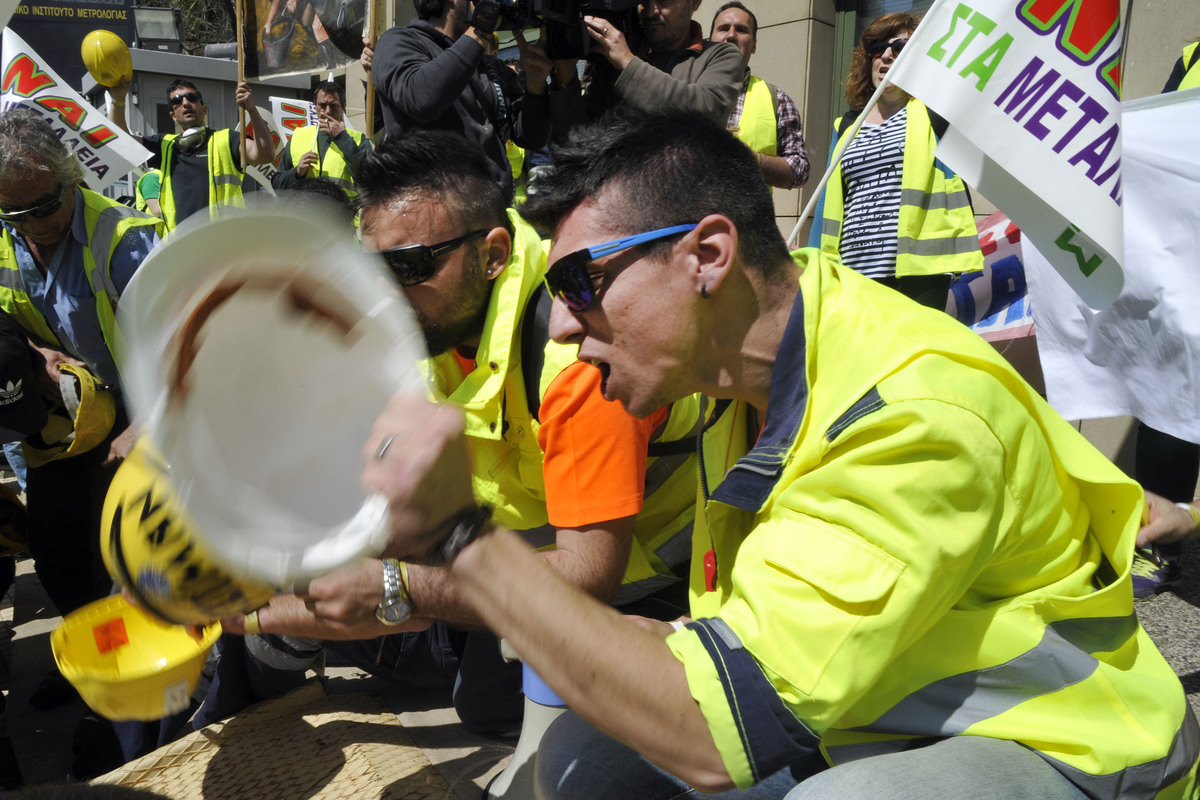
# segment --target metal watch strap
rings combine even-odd
[[[463,549],[480,535],[491,517],[492,511],[491,507],[485,504],[461,513],[450,520],[450,532],[429,550],[424,563],[431,565],[440,565],[449,563]]]
[[[385,559],[383,562],[383,576],[384,602],[390,599],[402,596],[404,587],[402,585],[399,562],[395,559]]]

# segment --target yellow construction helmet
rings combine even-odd
[[[111,432],[115,419],[115,402],[111,394],[87,368],[66,364],[59,364],[59,386],[63,401],[62,406],[49,412],[48,421],[40,433],[26,438],[23,442],[24,454],[29,467],[37,467],[54,460],[75,456],[90,450],[102,442]]]
[[[81,45],[81,54],[83,62],[89,73],[99,84],[110,87],[117,86],[123,78],[132,78],[132,63],[129,49],[123,40],[116,34],[108,30],[99,29],[88,33],[83,39]]]
[[[184,626],[167,624],[129,603],[122,595],[113,595],[89,604],[67,615],[51,635],[51,646],[58,668],[92,709],[108,719],[152,721],[187,709],[202,673],[209,650],[221,634],[221,626],[216,623],[206,626],[196,637]]]
[[[147,441],[141,439],[115,473],[104,503],[101,527],[101,551],[108,573],[145,608],[165,620],[183,625],[243,614],[265,605],[278,590],[266,583],[233,576],[216,561],[178,500],[166,468]]]
[[[28,516],[24,505],[17,494],[8,486],[0,484],[0,558],[28,552]]]

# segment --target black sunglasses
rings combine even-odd
[[[65,187],[59,189],[57,196],[51,197],[39,201],[34,205],[25,209],[13,211],[0,211],[0,221],[13,224],[18,224],[27,219],[42,219],[50,216],[57,212],[62,206],[65,192]]]
[[[180,105],[185,99],[194,104],[199,104],[203,102],[200,94],[196,92],[187,92],[175,95],[169,97],[170,106],[173,108]]]
[[[634,235],[570,253],[556,260],[546,273],[545,281],[551,296],[561,298],[573,312],[582,312],[588,309],[599,296],[599,292],[590,274],[589,265],[596,259],[623,251],[639,245],[683,234],[696,228],[698,224],[682,224]]]
[[[867,53],[873,58],[882,56],[890,46],[894,55],[898,56],[904,48],[908,41],[907,37],[905,38],[896,38],[889,41],[885,40],[877,40],[867,43],[865,47]]]
[[[401,286],[410,286],[422,283],[433,277],[438,271],[437,260],[470,240],[486,235],[491,229],[479,229],[435,245],[412,244],[385,250],[379,252]]]

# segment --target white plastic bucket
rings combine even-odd
[[[386,276],[378,258],[360,250],[347,226],[275,210],[242,214],[214,222],[182,226],[143,263],[120,300],[119,323],[127,342],[122,374],[134,411],[169,466],[170,478],[206,543],[231,572],[283,585],[332,570],[360,556],[379,553],[387,542],[386,505],[381,497],[367,497],[360,486],[361,452],[371,425],[397,390],[425,391],[418,361],[426,356],[422,335],[405,300]]]

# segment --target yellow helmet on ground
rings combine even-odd
[[[265,605],[278,590],[268,584],[233,576],[216,562],[178,500],[165,468],[146,440],[139,441],[113,477],[102,512],[101,545],[103,559],[110,575],[144,607],[165,620],[185,625],[246,613]]]
[[[117,86],[123,78],[132,78],[132,65],[130,50],[120,36],[108,30],[99,29],[88,33],[83,39],[81,45],[81,54],[83,62],[89,73],[99,84],[110,87]]]
[[[215,623],[204,628],[197,638],[184,626],[167,624],[131,604],[122,595],[113,595],[89,604],[67,615],[51,635],[52,650],[59,669],[93,710],[111,720],[131,720],[152,721],[187,709],[204,667],[208,652],[221,633],[221,626]]]
[[[63,401],[62,407],[50,411],[47,422],[40,433],[23,440],[23,450],[29,467],[37,467],[54,460],[75,456],[93,449],[110,434],[115,420],[115,402],[110,392],[87,368],[66,364],[59,364],[59,386]]]
[[[24,505],[17,494],[10,487],[0,484],[0,558],[28,552],[28,516]]]

